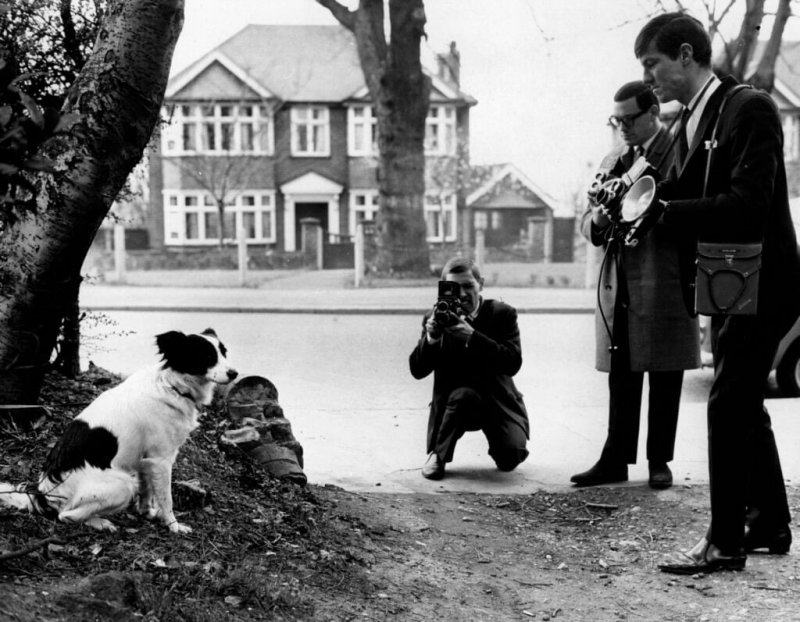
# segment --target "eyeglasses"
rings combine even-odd
[[[609,117],[608,121],[613,127],[618,128],[625,127],[627,128],[632,126],[635,120],[645,114],[649,110],[643,110],[637,113],[629,115],[621,116],[622,117],[613,115]]]

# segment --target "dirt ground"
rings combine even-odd
[[[694,543],[706,528],[708,488],[679,485],[660,493],[645,487],[616,487],[514,496],[441,493],[405,495],[352,493],[335,487],[300,486],[268,478],[254,466],[220,451],[217,441],[227,422],[212,411],[180,454],[175,480],[194,480],[209,493],[199,501],[176,498],[180,519],[195,529],[189,536],[177,536],[128,512],[114,519],[121,529],[113,535],[7,510],[0,511],[0,621],[150,620],[303,620],[340,622],[350,620],[442,620],[511,621],[515,620],[642,621],[800,620],[800,562],[796,556],[751,555],[745,572],[676,577],[660,573],[655,566],[666,554]],[[44,455],[65,422],[95,393],[106,387],[107,376],[96,372],[67,387],[63,381],[51,381],[43,397],[60,416],[31,432],[0,432],[0,479],[14,481],[34,477]],[[789,489],[793,513],[800,512],[800,489]]]

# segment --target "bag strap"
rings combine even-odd
[[[709,176],[711,167],[713,150],[716,148],[716,138],[723,112],[729,100],[737,93],[743,90],[753,88],[751,85],[739,84],[730,89],[723,98],[720,105],[712,132],[711,138],[709,145],[704,180],[702,198],[706,197]]]
[[[758,272],[758,268],[750,272],[740,272],[736,270],[726,269],[711,270],[701,265],[700,269],[704,271],[708,275],[707,282],[708,296],[710,301],[718,311],[724,313],[730,310],[739,300],[741,296],[747,288],[748,278]],[[718,302],[714,294],[713,287],[713,279],[721,273],[728,273],[733,274],[739,277],[740,283],[739,289],[731,299],[730,305],[723,305]]]

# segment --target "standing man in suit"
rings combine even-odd
[[[770,418],[764,407],[764,388],[779,341],[800,313],[800,266],[796,239],[789,212],[781,123],[775,104],[767,93],[747,88],[732,94],[720,116],[721,103],[737,84],[730,76],[719,80],[712,72],[710,38],[699,21],[681,12],[659,15],[648,22],[636,38],[634,50],[644,70],[644,81],[650,85],[661,102],[676,100],[684,105],[685,155],[681,152],[669,177],[658,189],[664,204],[663,223],[683,236],[681,251],[686,301],[692,300],[694,254],[697,241],[738,243],[763,242],[757,315],[715,315],[711,318],[714,376],[708,402],[709,460],[711,521],[705,536],[680,558],[660,566],[661,570],[675,574],[744,569],[747,552],[764,547],[772,553],[787,553],[791,544],[790,518],[782,472]],[[708,150],[713,150],[713,160],[705,184]],[[710,136],[719,120],[715,143]]]
[[[596,333],[596,368],[609,373],[609,408],[607,437],[599,461],[587,471],[574,475],[570,480],[578,486],[590,486],[628,480],[628,464],[636,464],[644,372],[649,375],[647,456],[649,465],[649,485],[654,488],[668,488],[673,480],[668,464],[673,456],[684,370],[699,367],[699,331],[697,322],[686,313],[681,292],[676,243],[662,227],[656,226],[634,246],[627,246],[611,235],[615,227],[604,205],[598,202],[596,191],[589,191],[589,204],[581,220],[582,234],[595,246],[604,246],[606,252],[599,280],[598,306],[595,313]],[[619,131],[624,147],[604,160],[600,171],[611,177],[619,177],[628,171],[641,154],[664,175],[672,163],[671,136],[659,119],[659,102],[648,85],[640,80],[624,84],[614,96],[613,114],[608,121]]]
[[[465,432],[481,430],[488,440],[489,453],[500,471],[513,471],[528,455],[529,421],[522,397],[511,378],[520,370],[522,361],[520,337],[516,310],[507,304],[482,297],[483,281],[479,268],[472,260],[458,257],[448,261],[443,268],[441,279],[458,284],[460,311],[442,323],[434,312],[424,316],[422,335],[409,359],[411,375],[418,380],[434,373],[433,396],[430,408],[427,438],[428,458],[421,475],[429,479],[440,479],[444,476],[445,464],[452,461],[456,444]]]

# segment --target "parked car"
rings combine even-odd
[[[783,394],[790,396],[800,396],[800,318],[794,325],[780,343],[773,367],[776,371],[776,379],[778,387]]]
[[[780,344],[773,367],[776,371],[776,378],[779,388],[784,394],[792,396],[800,396],[800,318],[783,339]],[[790,200],[790,207],[796,231],[800,239],[800,196]]]

